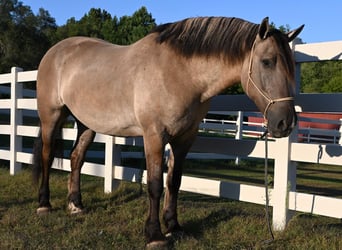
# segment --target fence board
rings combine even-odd
[[[4,134],[9,135],[11,134],[11,130],[10,125],[0,125],[0,134]]]
[[[11,151],[7,150],[0,149],[0,159],[6,160],[10,160],[10,152]]]
[[[36,70],[32,70],[34,71],[26,71],[22,72],[19,74],[18,75],[18,82],[27,82],[36,81],[37,77],[37,73],[38,71]]]
[[[342,161],[342,145],[326,144],[320,144],[314,143],[310,144],[302,143],[291,143],[291,151],[290,158],[292,161],[317,163],[324,164],[341,165]]]
[[[10,109],[11,105],[11,101],[8,99],[1,99],[0,101],[0,105],[1,109],[0,110],[5,109]]]
[[[12,74],[11,73],[7,73],[5,74],[1,74],[0,77],[0,84],[6,84],[10,83],[12,78]]]
[[[296,96],[295,99],[295,103],[296,105],[301,107],[301,112],[336,112],[341,113],[342,111],[342,102],[341,93],[335,93],[333,94],[301,94]]]
[[[342,199],[327,197],[318,195],[308,194],[296,192],[289,192],[289,209],[302,212],[333,217],[338,218],[342,218]]]
[[[18,109],[33,110],[37,110],[37,100],[35,99],[17,99],[17,107]]]

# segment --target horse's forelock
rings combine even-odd
[[[283,65],[288,78],[292,81],[293,81],[294,75],[295,74],[294,59],[292,52],[288,44],[288,38],[286,34],[285,34],[281,31],[277,29],[271,29],[270,33],[269,31],[269,36],[272,37],[277,45],[279,51],[279,55]]]

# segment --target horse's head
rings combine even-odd
[[[247,95],[254,101],[258,108],[264,115],[268,129],[272,136],[277,137],[284,137],[289,135],[297,120],[296,114],[294,108],[294,103],[293,99],[294,91],[294,59],[290,48],[288,44],[291,41],[300,33],[304,26],[303,25],[297,29],[285,34],[271,27],[268,22],[268,18],[265,18],[262,22],[259,27],[258,33],[252,47],[250,55],[245,58],[243,69],[243,73],[241,78],[243,87]]]

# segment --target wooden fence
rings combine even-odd
[[[296,192],[296,162],[303,162],[338,165],[342,165],[342,152],[341,139],[336,144],[326,143],[305,143],[297,141],[298,129],[287,138],[269,140],[269,158],[274,160],[274,185],[270,191],[270,204],[273,208],[273,229],[282,231],[291,217],[291,211],[298,211],[338,218],[342,218],[342,199]],[[10,87],[10,95],[0,93],[0,111],[8,112],[9,121],[0,123],[0,138],[9,137],[9,148],[0,145],[0,159],[10,161],[10,174],[13,175],[20,170],[22,163],[32,164],[32,154],[23,148],[23,137],[36,137],[39,129],[37,126],[23,125],[23,112],[36,113],[36,98],[23,98],[23,83],[36,81],[37,71],[22,72],[20,68],[12,68],[11,73],[0,75],[0,85],[4,84]],[[120,145],[142,146],[142,138],[134,138],[114,137],[97,134],[94,141],[105,145],[104,164],[85,162],[81,173],[97,176],[104,177],[104,192],[112,192],[115,179],[146,183],[146,173],[138,169],[121,166],[121,160],[123,153],[120,149]],[[260,204],[265,204],[265,187],[187,176],[183,176],[181,190]],[[236,138],[198,137],[190,152],[202,153],[206,156],[225,155],[249,158],[265,158],[264,141],[252,139],[244,139],[237,134]],[[300,63],[304,62],[324,60],[342,60],[342,41],[316,44],[292,44],[297,64],[297,73],[300,73]],[[342,93],[333,94],[297,94],[296,99],[296,111],[301,112],[342,112]],[[244,95],[238,96],[217,96],[211,101],[210,112],[219,113],[230,111],[241,113],[241,109],[245,112],[255,112],[257,107]],[[63,128],[63,136],[65,140],[76,140],[76,130],[72,128]],[[54,164],[53,168],[70,171],[69,159],[62,159],[62,164]],[[234,125],[237,131],[244,125],[241,116]],[[338,132],[340,139],[342,133],[341,128]],[[206,126],[202,124],[202,128]]]

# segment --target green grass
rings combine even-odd
[[[123,183],[111,194],[103,194],[103,178],[82,176],[83,200],[88,212],[83,215],[72,216],[68,215],[66,207],[67,183],[67,173],[54,171],[51,178],[51,201],[54,209],[48,216],[37,216],[35,212],[37,205],[37,189],[32,185],[30,172],[27,167],[15,176],[10,176],[8,167],[0,167],[0,249],[144,249],[143,227],[148,206],[145,186],[143,186],[144,191],[141,195],[139,184]],[[179,219],[185,230],[184,234],[171,240],[171,249],[342,249],[342,225],[340,220],[321,216],[297,213],[283,232],[277,232],[275,241],[265,245],[263,241],[269,238],[264,216],[264,206],[189,193],[181,192],[178,207]],[[328,181],[329,177],[337,178],[337,174],[327,173],[328,178],[322,169],[320,175],[316,171],[320,166],[313,165],[308,167],[300,168],[298,180],[305,187],[314,183],[328,183],[329,189],[334,181]],[[243,172],[246,174],[252,167],[245,166],[238,169],[231,168],[223,171],[233,179]],[[261,167],[256,166],[251,174],[246,176],[247,181],[262,179]],[[221,172],[220,166],[214,166],[205,162],[212,174],[216,171]],[[187,161],[187,170],[192,170],[196,164]],[[341,181],[335,186],[341,189]]]

